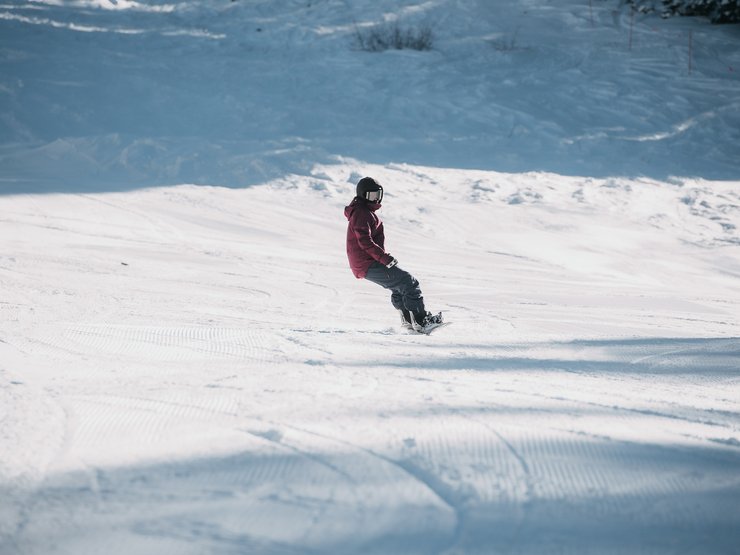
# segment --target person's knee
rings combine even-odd
[[[405,284],[407,289],[419,289],[420,287],[419,281],[413,276],[411,274],[407,274],[407,279],[406,277]]]

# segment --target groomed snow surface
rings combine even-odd
[[[0,9],[0,553],[9,555],[94,554],[444,554],[740,554],[740,59],[737,27],[711,28],[703,21],[636,16],[629,50],[630,12],[618,2],[326,1],[145,2],[94,0],[8,1]],[[352,276],[346,262],[344,206],[365,174],[383,182],[387,248],[421,283],[428,306],[454,323],[426,337],[403,330],[384,290]],[[436,43],[430,52],[366,53],[352,48],[355,29],[397,19],[405,25],[432,24]],[[684,38],[690,29],[695,44],[689,74]]]

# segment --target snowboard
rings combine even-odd
[[[429,335],[437,330],[441,328],[449,325],[453,323],[451,322],[443,322],[438,324],[437,324],[430,328],[429,328],[425,331],[419,331],[413,330],[415,334],[416,333],[420,334]]]
[[[451,322],[444,321],[442,316],[442,312],[439,312],[436,316],[432,317],[437,321],[435,323],[429,326],[423,331],[412,330],[416,333],[420,334],[429,335],[438,329],[445,326],[450,324]]]

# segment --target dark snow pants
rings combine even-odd
[[[397,266],[391,268],[387,268],[378,262],[374,262],[364,278],[392,291],[391,298],[391,302],[395,308],[401,310],[405,309],[413,313],[425,313],[425,308],[422,293],[417,280],[410,274]]]

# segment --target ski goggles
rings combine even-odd
[[[382,186],[379,190],[373,191],[367,191],[365,194],[365,198],[370,202],[381,203],[383,196],[383,191]]]

